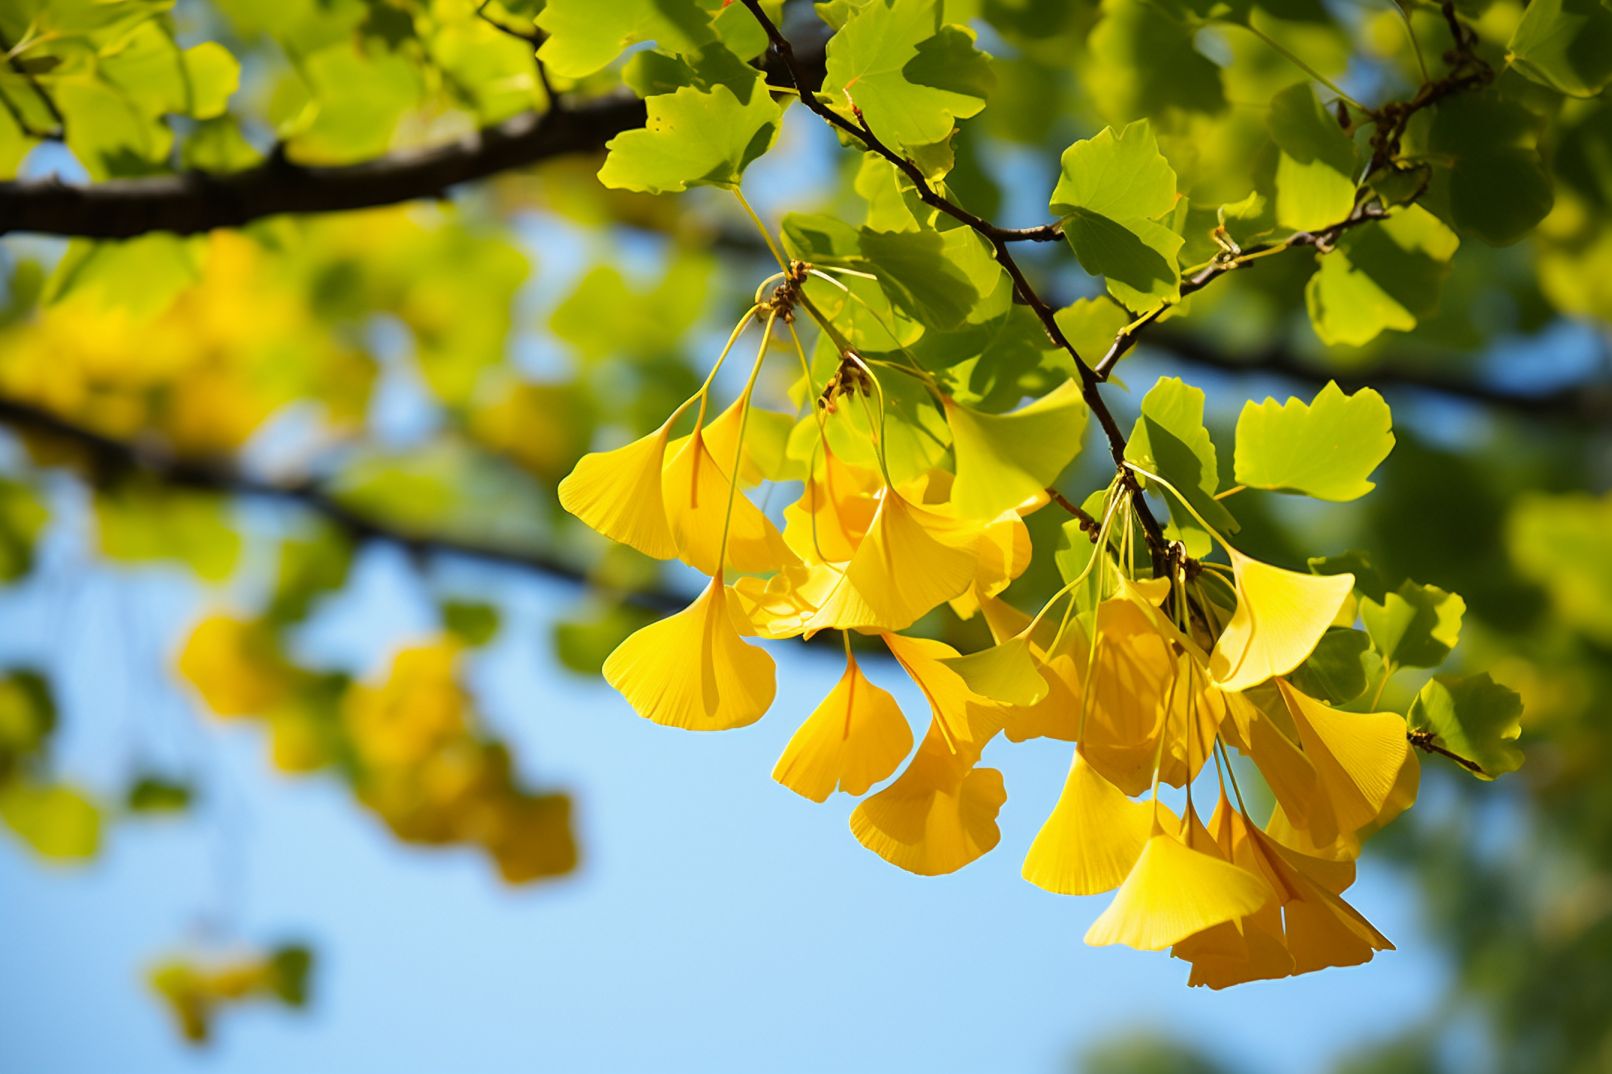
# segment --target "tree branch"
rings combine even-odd
[[[567,583],[585,587],[593,585],[586,572],[575,564],[542,551],[407,529],[389,520],[356,509],[337,499],[316,482],[279,483],[252,475],[225,461],[185,458],[157,445],[123,440],[100,433],[33,404],[0,397],[0,424],[70,446],[85,454],[107,480],[131,473],[145,474],[168,486],[293,503],[328,521],[353,540],[387,543],[417,554],[451,554],[485,562],[523,568]],[[688,604],[687,596],[660,588],[627,593],[623,599],[655,611],[672,612]]]
[[[64,184],[55,179],[0,182],[0,235],[20,232],[97,239],[124,239],[159,231],[187,236],[221,228],[236,228],[276,214],[313,214],[364,209],[429,198],[444,198],[451,187],[569,154],[599,152],[612,136],[644,125],[647,114],[642,100],[619,94],[541,113],[525,113],[446,145],[398,152],[352,165],[324,167],[295,164],[280,146],[259,166],[233,173],[184,172],[169,176],[107,181],[87,186]],[[818,50],[801,61],[809,71],[821,72],[824,56]]]
[[[55,179],[0,182],[0,234],[22,232],[99,239],[122,239],[157,231],[183,235],[242,226],[265,217],[288,213],[311,214],[369,208],[423,198],[442,198],[450,187],[567,154],[596,151],[613,135],[645,123],[643,102],[620,96],[590,102],[573,109],[523,114],[448,145],[396,153],[354,165],[327,167],[297,165],[278,151],[257,167],[225,175],[190,171],[163,177],[108,181],[88,186],[66,185]]]

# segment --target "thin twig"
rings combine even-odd
[[[798,90],[801,102],[825,121],[853,137],[871,151],[895,166],[911,181],[921,201],[972,229],[991,245],[994,258],[1008,274],[1018,298],[1037,316],[1050,340],[1072,358],[1080,378],[1083,399],[1102,427],[1113,459],[1123,481],[1139,493],[1134,477],[1124,467],[1126,439],[1099,389],[1100,380],[1063,332],[1050,305],[1036,292],[1011,253],[1010,244],[1017,241],[1048,241],[1062,234],[1055,224],[1026,229],[1004,229],[973,213],[935,190],[915,163],[884,144],[853,104],[854,123],[829,106],[814,93],[797,65],[790,42],[756,0],[742,1],[764,30],[774,51]],[[1133,503],[1157,570],[1163,567],[1167,545],[1161,526],[1139,494]]]

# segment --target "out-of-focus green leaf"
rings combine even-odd
[[[49,520],[49,511],[32,486],[0,476],[0,583],[11,582],[26,575],[33,567],[35,544]]]
[[[193,789],[187,784],[156,775],[142,775],[129,787],[125,797],[125,808],[131,813],[149,815],[183,813],[190,808],[193,797]]]
[[[14,778],[0,787],[0,819],[33,850],[42,857],[64,863],[80,863],[94,858],[100,847],[102,822],[100,809],[84,792],[65,784],[40,784]]]
[[[1536,145],[1540,119],[1521,105],[1492,93],[1455,95],[1438,104],[1429,134],[1429,151],[1449,166],[1433,170],[1434,187],[1447,198],[1450,218],[1461,232],[1471,234],[1492,245],[1508,245],[1532,231],[1551,209],[1554,201],[1552,182]]]
[[[1612,9],[1599,0],[1531,0],[1508,45],[1513,66],[1527,77],[1570,96],[1587,97],[1599,92],[1612,78]]]
[[[1536,494],[1521,497],[1507,519],[1507,543],[1512,560],[1525,576],[1548,591],[1553,607],[1563,621],[1606,644],[1612,644],[1612,494],[1597,497],[1585,494],[1554,496]]]
[[[1268,124],[1279,151],[1275,180],[1275,219],[1280,226],[1297,230],[1320,229],[1344,220],[1354,207],[1358,162],[1352,140],[1318,99],[1308,83],[1298,83],[1281,92],[1272,101]]]
[[[1362,346],[1386,330],[1408,332],[1437,307],[1440,287],[1460,241],[1453,232],[1420,205],[1411,205],[1371,226],[1353,228],[1342,236],[1336,250],[1320,258],[1320,266],[1305,289],[1311,321],[1318,336],[1328,344]]]
[[[590,0],[548,0],[537,17],[537,25],[547,36],[537,55],[553,74],[568,79],[585,78],[610,64],[624,49],[639,42],[653,41],[664,51],[679,53],[695,51],[715,38],[710,9],[719,5],[697,0],[612,0],[604,5]]]
[[[128,564],[183,563],[204,580],[218,583],[233,573],[239,558],[242,537],[233,526],[228,503],[216,496],[130,484],[97,495],[95,504],[100,550],[110,559]]]
[[[481,646],[487,644],[497,635],[501,622],[501,616],[497,607],[485,602],[450,599],[441,602],[440,611],[444,628],[470,646]]]

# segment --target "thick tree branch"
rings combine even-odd
[[[97,239],[125,239],[157,231],[185,235],[241,226],[278,214],[314,214],[371,208],[421,199],[444,198],[451,187],[570,154],[599,152],[615,134],[643,126],[647,114],[642,100],[619,94],[538,113],[525,113],[446,145],[397,152],[353,165],[322,167],[295,164],[279,148],[261,165],[235,173],[184,172],[169,176],[108,181],[86,186],[64,184],[55,179],[0,182],[0,235],[18,232]],[[799,62],[820,80],[824,54],[817,49]]]
[[[575,564],[543,551],[408,529],[386,519],[356,509],[333,496],[315,481],[281,483],[254,476],[223,460],[200,460],[179,456],[161,446],[118,439],[76,423],[35,404],[0,397],[0,423],[32,436],[43,436],[81,451],[104,481],[131,474],[144,474],[167,486],[292,503],[318,515],[354,540],[387,543],[417,554],[449,554],[533,571],[548,577],[584,587],[592,584],[585,571]],[[687,596],[667,590],[635,590],[623,599],[657,611],[675,611],[687,604]]]
[[[645,110],[641,100],[618,96],[590,102],[572,109],[524,114],[445,146],[396,153],[354,165],[327,167],[297,165],[278,152],[257,167],[229,174],[187,172],[165,177],[107,181],[89,186],[66,185],[54,179],[0,182],[0,234],[19,232],[116,240],[158,231],[185,235],[245,225],[261,218],[287,213],[310,214],[362,209],[424,198],[443,198],[450,187],[566,154],[597,151],[612,135],[644,124]]]

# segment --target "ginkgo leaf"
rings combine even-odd
[[[1239,525],[1224,505],[1213,497],[1219,486],[1217,451],[1203,420],[1205,397],[1203,391],[1175,377],[1161,377],[1142,399],[1139,415],[1126,445],[1126,458],[1172,484],[1205,521],[1223,535],[1236,532]],[[1200,557],[1209,554],[1211,541],[1190,514],[1171,512],[1172,529],[1185,535],[1189,553]]]
[[[1360,347],[1387,330],[1408,332],[1437,308],[1440,288],[1459,243],[1455,233],[1420,205],[1409,205],[1369,228],[1356,228],[1344,233],[1334,250],[1319,260],[1319,268],[1306,287],[1306,301],[1313,328],[1324,343]]]
[[[716,577],[724,565],[740,572],[765,572],[775,570],[793,558],[775,525],[741,492],[732,488],[725,464],[719,463],[707,446],[702,431],[697,430],[664,462],[661,489],[665,512],[677,555],[699,571]],[[723,543],[726,532],[725,564]]]
[[[1079,384],[1067,380],[1044,397],[1008,414],[987,414],[947,399],[945,404],[956,458],[956,475],[950,502],[964,517],[990,519],[1030,498],[1043,494],[1080,450],[1087,412]]]
[[[975,694],[1006,706],[1025,707],[1036,704],[1048,693],[1048,685],[1037,667],[1027,637],[1015,637],[976,652],[945,659],[945,663],[958,674]]]
[[[836,106],[854,105],[881,141],[910,150],[944,141],[952,132],[956,121],[981,112],[994,81],[989,58],[975,47],[973,33],[962,26],[941,24],[941,5],[934,0],[868,0],[827,43],[826,73],[822,90]]]
[[[1512,65],[1528,78],[1570,96],[1591,97],[1612,81],[1612,10],[1599,0],[1533,0],[1525,9],[1508,45]]]
[[[1550,211],[1554,203],[1553,184],[1537,145],[1543,120],[1526,107],[1492,90],[1479,94],[1466,92],[1439,102],[1427,137],[1430,154],[1449,167],[1435,169],[1428,180],[1431,195],[1447,199],[1451,222],[1461,231],[1492,245],[1509,245],[1529,234]]]
[[[992,849],[1001,838],[995,819],[1006,797],[1000,772],[976,767],[984,746],[1002,726],[996,706],[974,704],[960,678],[935,658],[951,651],[941,643],[885,635],[886,643],[923,689],[931,704],[933,717],[924,738],[905,770],[894,782],[858,805],[849,819],[853,835],[869,849],[899,867],[925,876],[954,872]]]
[[[1024,861],[1022,872],[1027,881],[1050,892],[1068,895],[1093,895],[1112,890],[1122,883],[1139,858],[1153,828],[1153,805],[1130,799],[1095,771],[1077,751],[1058,801],[1034,839]]]
[[[603,677],[643,717],[659,724],[690,730],[709,731],[732,729],[756,722],[771,705],[775,692],[775,666],[771,655],[741,638],[741,620],[730,589],[715,578],[687,609],[637,630],[612,652],[603,664]]]
[[[1368,477],[1387,456],[1395,443],[1389,408],[1379,394],[1368,387],[1346,396],[1336,383],[1329,381],[1310,404],[1294,397],[1281,404],[1268,397],[1263,403],[1248,402],[1241,411],[1236,430],[1235,463],[1236,481],[1250,487],[1302,493],[1322,500],[1341,501],[1356,499],[1375,487]]]
[[[1458,643],[1466,605],[1463,598],[1440,588],[1407,580],[1397,591],[1386,593],[1381,601],[1363,599],[1360,603],[1360,616],[1376,650],[1391,666],[1435,667],[1442,663]]]
[[[1502,774],[1517,770],[1523,762],[1523,753],[1515,744],[1521,733],[1522,700],[1516,692],[1492,680],[1487,673],[1463,677],[1438,676],[1428,681],[1418,694],[1407,718],[1412,732],[1426,737],[1430,744],[1446,750],[1474,766],[1466,769],[1479,778],[1490,781]]]
[[[1190,848],[1174,836],[1157,830],[1147,841],[1139,857],[1111,902],[1086,933],[1085,942],[1093,946],[1121,944],[1140,950],[1162,950],[1204,929],[1254,913],[1270,901],[1274,894],[1261,878],[1215,855]]]
[[[1318,99],[1309,82],[1292,85],[1272,98],[1268,126],[1279,151],[1275,180],[1275,220],[1281,227],[1299,230],[1323,229],[1347,218],[1355,204],[1357,157],[1352,140]]]
[[[1278,679],[1277,684],[1317,777],[1316,790],[1328,810],[1331,825],[1323,828],[1313,821],[1305,826],[1322,842],[1329,842],[1337,834],[1348,834],[1378,820],[1390,798],[1409,748],[1404,718],[1394,713],[1352,713],[1333,709]]]
[[[831,692],[791,737],[773,771],[773,779],[805,797],[822,803],[837,789],[858,796],[894,771],[913,746],[912,732],[893,696],[868,680],[854,657],[848,654],[847,668]]]
[[[709,9],[715,5],[697,0],[615,0],[602,4],[587,0],[550,0],[537,15],[537,26],[548,36],[537,52],[548,71],[561,78],[580,79],[603,69],[632,44],[651,40],[668,52],[691,52],[716,39]]]
[[[897,490],[886,489],[870,527],[835,583],[823,597],[807,629],[814,631],[827,628],[901,630],[941,603],[961,594],[972,582],[976,561],[972,546],[978,532],[906,500]]]
[[[1216,685],[1226,692],[1242,691],[1292,670],[1311,654],[1353,589],[1353,575],[1316,576],[1281,569],[1230,550],[1238,605],[1212,651],[1209,668]]]
[[[558,498],[564,509],[601,534],[657,559],[673,559],[677,554],[662,493],[663,460],[670,433],[670,422],[651,433],[612,451],[586,454],[558,487]]]
[[[737,186],[745,168],[770,147],[778,129],[781,111],[762,86],[753,87],[747,102],[739,99],[727,85],[717,85],[707,91],[685,86],[673,93],[648,98],[646,127],[621,133],[607,144],[609,154],[599,172],[599,180],[609,187],[654,193],[685,191],[691,185]]]
[[[1176,196],[1176,175],[1158,149],[1157,141],[1147,120],[1137,120],[1118,132],[1108,127],[1094,138],[1073,143],[1061,157],[1061,174],[1050,201],[1050,209],[1063,220],[1064,233],[1082,266],[1090,273],[1104,276],[1114,297],[1131,309],[1144,310],[1180,299],[1178,256],[1184,239],[1155,220],[1172,210]]]

